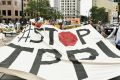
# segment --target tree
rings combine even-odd
[[[39,1],[35,0],[30,0],[27,6],[27,9],[24,11],[29,14],[30,14],[30,18],[34,18],[40,16],[46,19],[54,19],[52,18],[56,19],[60,14],[61,13],[57,11],[50,7],[49,0],[37,0]]]
[[[98,8],[97,6],[93,6],[90,10],[91,14],[91,18],[95,24],[96,23],[99,21],[101,21],[103,23],[108,22],[108,16],[106,11],[105,13],[105,8],[104,7]]]
[[[30,14],[30,17],[33,18],[39,16],[43,16],[43,14],[46,14],[46,10],[50,7],[49,1],[47,0],[30,0],[28,3],[27,7],[25,11],[27,14]]]
[[[30,15],[31,18],[34,18],[35,17],[37,13],[36,14],[37,10],[37,5],[36,7],[37,2],[33,0],[30,0],[25,11],[26,13]]]

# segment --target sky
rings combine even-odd
[[[90,14],[89,10],[92,8],[92,0],[81,0],[81,5],[80,3],[81,7],[81,10],[80,8],[81,15],[84,15],[89,16]]]
[[[80,8],[81,6],[80,10],[81,14],[80,12],[81,15],[89,16],[90,14],[89,10],[91,9],[92,5],[92,0],[81,0],[80,6],[81,4]],[[50,3],[53,8],[54,5],[54,0],[50,0]]]

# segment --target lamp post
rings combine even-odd
[[[36,3],[37,7],[37,11],[35,12],[37,12],[36,21],[40,20],[39,19],[39,13],[40,15],[39,10],[39,0],[37,0],[37,5]]]
[[[24,24],[24,13],[23,4],[23,0],[21,0],[21,15],[22,17],[20,21],[23,26]]]
[[[23,0],[21,0],[21,14],[22,18],[24,18],[24,14],[23,5]]]
[[[37,2],[36,7],[37,12],[36,10],[37,13],[36,14],[36,19],[34,20],[38,21],[38,0],[37,0],[36,4]]]

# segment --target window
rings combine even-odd
[[[7,1],[7,4],[10,5],[11,5],[11,1]]]
[[[24,3],[24,7],[26,7],[28,5]]]
[[[15,6],[17,6],[17,1],[15,1]]]
[[[1,14],[1,9],[0,11],[0,16]]]
[[[11,10],[8,10],[8,16],[11,16]]]
[[[2,10],[2,15],[6,16],[6,10]]]
[[[6,1],[2,1],[2,5],[6,5]]]
[[[15,16],[18,16],[18,10],[15,10]]]

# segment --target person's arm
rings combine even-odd
[[[113,29],[113,30],[109,36],[106,38],[111,38],[115,33],[117,29],[116,27],[114,28]]]

